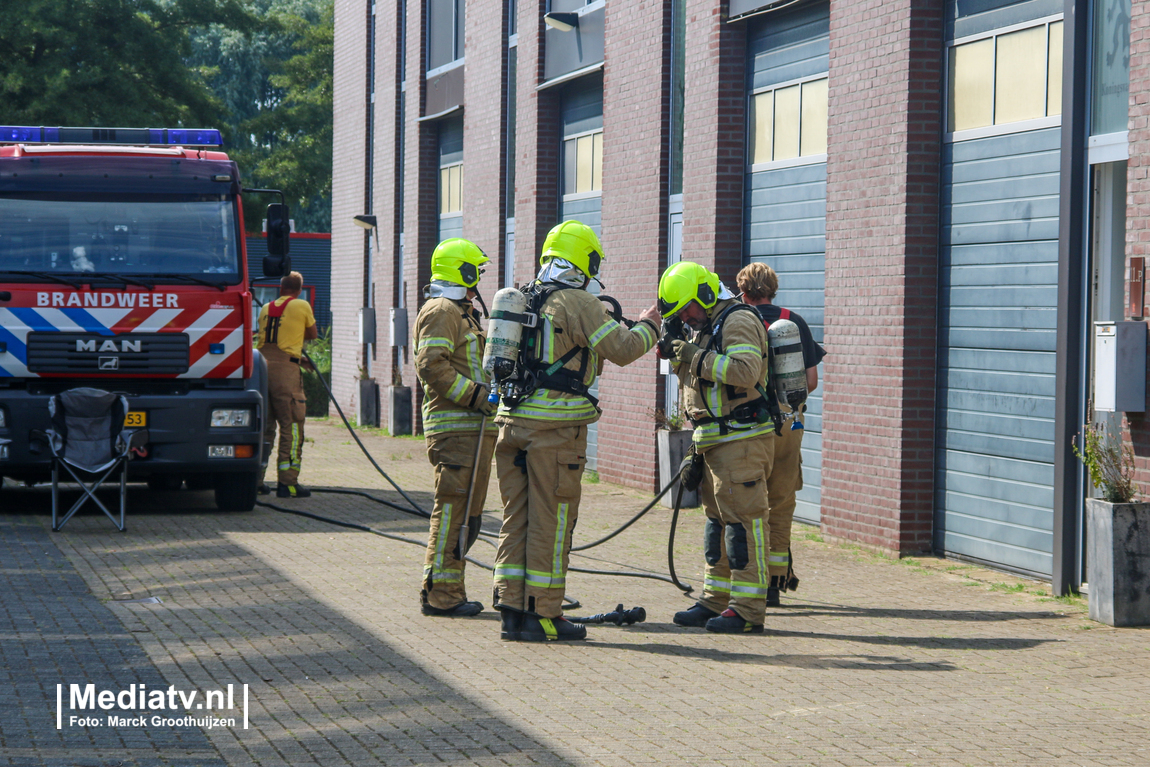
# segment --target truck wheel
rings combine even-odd
[[[255,471],[245,473],[230,473],[217,475],[215,479],[215,501],[218,509],[222,511],[251,511],[255,505],[260,474]]]
[[[169,491],[175,491],[179,490],[183,482],[183,478],[177,475],[163,474],[149,476],[146,481],[149,490],[156,492]]]

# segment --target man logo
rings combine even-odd
[[[112,357],[100,357],[98,361],[98,369],[111,371],[115,370],[119,370],[119,363],[120,361],[118,357]]]
[[[85,340],[77,338],[75,350],[79,352],[103,353],[112,352],[129,352],[142,353],[142,340],[136,340],[120,339],[118,343],[116,339],[104,339],[97,348],[97,339]]]

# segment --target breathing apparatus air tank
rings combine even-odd
[[[508,287],[500,290],[494,295],[483,362],[483,367],[497,385],[514,374],[518,358],[527,304],[527,298],[522,292],[514,288]]]
[[[801,407],[807,397],[806,371],[803,358],[800,332],[796,323],[786,319],[780,319],[771,323],[768,329],[768,333],[772,355],[772,367],[771,372],[777,396],[780,402],[789,405],[794,415],[792,430],[804,428],[801,419]]]

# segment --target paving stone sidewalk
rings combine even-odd
[[[1086,620],[1082,602],[1050,600],[1047,586],[959,563],[930,559],[897,561],[822,541],[813,528],[798,528],[795,552],[802,589],[769,612],[763,636],[720,636],[674,627],[669,617],[692,602],[663,581],[571,574],[568,592],[582,601],[581,615],[643,604],[649,621],[632,627],[593,626],[589,643],[559,646],[500,642],[494,612],[470,620],[428,619],[417,613],[422,554],[416,546],[264,508],[241,515],[213,511],[210,492],[152,493],[133,487],[127,534],[119,534],[100,515],[78,515],[60,534],[49,534],[45,491],[6,489],[0,499],[0,534],[5,543],[33,535],[73,579],[67,610],[105,610],[120,626],[67,629],[91,640],[85,657],[52,652],[61,676],[96,661],[124,668],[121,646],[140,649],[115,684],[153,679],[191,690],[249,683],[251,729],[220,728],[183,734],[207,763],[278,765],[634,765],[1150,765],[1150,630],[1114,630]],[[37,764],[70,755],[78,765],[101,736],[99,763],[144,763],[139,754],[175,755],[178,744],[155,743],[172,733],[149,732],[154,743],[119,745],[111,733],[71,733],[72,741],[53,740],[52,699],[39,699],[52,674],[8,662],[7,675],[22,692],[6,702],[0,753],[12,764]],[[309,485],[360,489],[402,504],[335,423],[309,422],[302,481]],[[657,509],[612,541],[572,560],[578,567],[665,573],[669,511]],[[317,494],[309,500],[267,500],[419,541],[426,536],[426,522],[357,496]],[[366,436],[365,441],[382,466],[424,507],[430,506],[431,473],[421,440]],[[586,484],[576,545],[612,530],[644,506],[650,496],[605,484]],[[6,556],[0,590],[9,621],[63,612],[60,602],[29,587],[45,564]],[[702,514],[684,511],[675,545],[679,577],[698,587],[701,577]],[[30,623],[4,643],[33,649],[51,640],[44,625]],[[490,604],[490,574],[469,567],[470,596]],[[497,530],[498,491],[491,484],[485,529]],[[489,564],[495,549],[480,542],[472,552]],[[18,747],[8,745],[9,726],[28,734]],[[160,604],[124,604],[113,600],[159,596]],[[115,636],[115,651],[95,640]]]

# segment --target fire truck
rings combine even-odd
[[[252,192],[279,194],[282,201],[267,208],[269,256],[262,262],[265,276],[278,277],[290,271],[288,211],[277,190],[244,190],[236,163],[223,152],[219,130],[0,126],[0,476],[29,485],[50,479],[49,453],[33,434],[51,427],[47,401],[52,395],[74,387],[92,387],[124,394],[130,403],[125,426],[148,428],[149,440],[130,463],[129,481],[146,481],[152,489],[214,489],[217,507],[236,512],[253,508],[270,450],[262,439],[267,397],[266,365],[252,346],[252,303],[243,230],[242,196]]]

